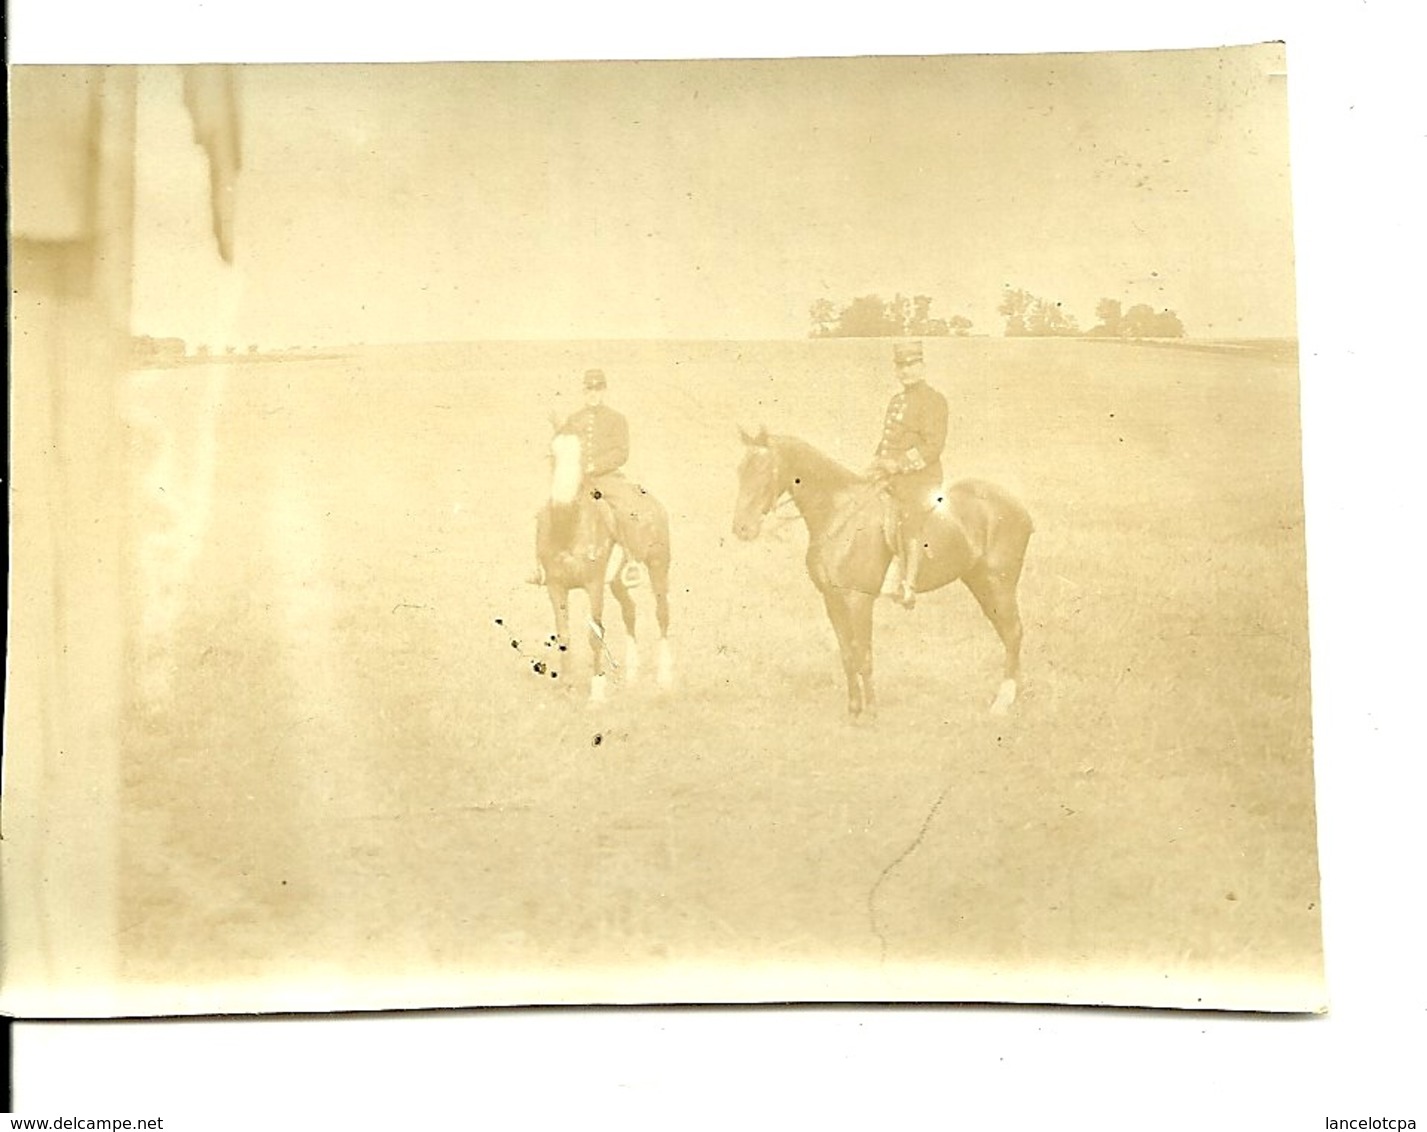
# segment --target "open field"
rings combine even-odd
[[[258,361],[138,372],[128,393],[135,452],[135,712],[123,771],[123,956],[127,977],[156,984],[324,979],[461,983],[478,1000],[514,972],[579,970],[680,981],[693,971],[771,968],[912,971],[929,998],[956,985],[957,972],[1131,968],[1194,986],[1269,970],[1315,972],[1318,930],[1296,369],[1275,355],[1051,340],[960,339],[928,342],[929,377],[952,403],[948,469],[1001,482],[1024,500],[1037,522],[1021,593],[1027,628],[1023,698],[1005,720],[986,714],[1001,662],[995,634],[960,586],[926,597],[912,615],[885,602],[876,615],[880,721],[848,726],[834,637],[802,567],[803,529],[787,523],[744,545],[730,535],[739,422],[799,435],[856,467],[872,452],[891,385],[888,342],[501,344],[369,348],[345,358]],[[555,680],[535,673],[551,623],[544,594],[526,584],[551,411],[570,412],[586,365],[602,365],[633,432],[631,471],[668,505],[673,522],[675,691],[619,687],[603,710],[585,706],[583,641]],[[618,658],[622,633],[612,603],[606,616]]]

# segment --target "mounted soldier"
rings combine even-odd
[[[926,384],[922,342],[898,342],[894,347],[894,364],[902,389],[888,402],[883,431],[869,475],[884,483],[895,505],[897,529],[894,544],[901,582],[896,600],[907,609],[914,608],[923,555],[922,527],[943,485],[942,455],[947,434],[948,408],[944,395]]]
[[[574,437],[580,444],[583,475],[582,492],[610,522],[617,542],[630,560],[642,562],[658,549],[656,542],[667,539],[664,510],[642,486],[626,478],[623,469],[630,455],[629,425],[624,415],[604,403],[608,380],[601,369],[588,369],[584,375],[585,407],[571,415],[556,431],[556,437]],[[634,584],[639,574],[625,567],[625,584]],[[544,577],[538,569],[531,581],[543,585]]]
[[[669,624],[668,591],[670,560],[669,522],[666,510],[644,487],[626,478],[623,469],[630,455],[629,428],[625,416],[603,403],[608,381],[601,369],[589,369],[583,376],[586,405],[558,426],[551,445],[555,463],[550,504],[539,513],[536,537],[537,569],[529,581],[548,588],[555,606],[558,636],[563,640],[567,631],[566,593],[573,588],[586,589],[596,610],[608,567],[608,585],[619,603],[627,635],[626,680],[632,679],[638,668],[635,606],[629,590],[640,581],[639,563],[647,570],[659,629],[658,681],[664,686],[672,680],[672,661],[667,639]],[[592,698],[602,696],[602,680],[592,685]],[[611,542],[620,554],[615,560],[610,557]],[[603,625],[597,625],[597,635],[603,639]]]

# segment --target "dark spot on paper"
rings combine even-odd
[[[597,747],[601,745],[603,741],[603,737],[601,733],[596,733],[593,737],[592,745]]]

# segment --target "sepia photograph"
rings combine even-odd
[[[1298,336],[1284,44],[1172,50],[731,60],[13,67],[11,71],[12,605],[4,796],[5,1010],[44,1018],[561,1004],[1034,1003],[1318,1013],[1326,1009],[1315,810]]]

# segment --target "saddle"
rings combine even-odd
[[[918,496],[915,500],[897,494],[886,480],[878,483],[878,495],[882,513],[882,528],[887,545],[895,552],[900,546],[904,516],[914,507],[924,517],[933,512],[948,490],[944,485],[925,489],[925,499]]]

